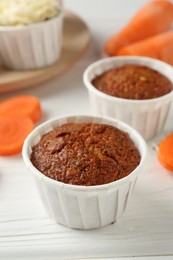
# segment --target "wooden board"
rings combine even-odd
[[[61,58],[54,64],[48,67],[41,69],[35,70],[19,71],[11,70],[6,68],[0,67],[0,93],[4,93],[10,91],[24,88],[34,86],[41,83],[46,81],[58,75],[66,70],[80,58],[87,48],[89,44],[90,38],[90,34],[88,29],[84,22],[77,16],[73,12],[65,11],[64,23],[63,36],[63,45],[62,49]]]

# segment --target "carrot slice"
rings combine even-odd
[[[158,158],[162,166],[171,171],[173,171],[173,133],[172,133],[160,142],[158,152]]]
[[[19,153],[22,149],[23,143],[28,134],[32,131],[34,127],[34,123],[33,122],[30,118],[18,116],[4,115],[0,115],[0,155],[11,155]]]
[[[34,123],[38,122],[41,118],[41,114],[42,115],[40,102],[38,98],[34,96],[29,95],[25,95],[23,96],[17,96],[7,99],[4,101],[0,103],[0,115],[4,115],[2,114],[9,115],[19,115],[28,117],[33,120]]]
[[[119,32],[108,39],[105,45],[105,51],[109,56],[113,56],[117,55],[118,50],[124,46],[125,46],[152,36],[163,32],[167,30],[171,25],[173,21],[173,5],[170,1],[160,0],[154,0],[156,1],[151,1],[147,3],[143,6],[141,8],[126,26]]]
[[[117,55],[122,56],[130,55],[135,56],[145,56],[155,58],[161,60],[170,64],[171,65],[173,65],[173,31],[168,31],[146,39],[142,41],[137,42],[122,48],[118,51]]]

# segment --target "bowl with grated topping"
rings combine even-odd
[[[59,59],[61,53],[63,21],[63,10],[62,3],[58,0],[2,0],[0,3],[0,55],[4,66],[8,68],[20,70],[35,69],[45,67],[54,63]]]

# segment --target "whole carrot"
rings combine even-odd
[[[170,1],[166,0],[154,0],[156,1],[151,1],[145,4],[136,14],[126,26],[121,31],[114,35],[106,42],[105,47],[105,52],[110,56],[115,56],[120,48],[127,45],[144,39],[163,32],[167,30],[170,26],[173,21],[173,5]]]
[[[135,56],[145,56],[155,58],[161,60],[170,64],[171,65],[173,65],[173,31],[168,31],[163,33],[162,33],[152,37],[146,39],[142,41],[137,42],[122,48],[118,51],[117,55],[122,56],[130,55]]]

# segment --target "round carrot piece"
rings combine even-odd
[[[0,103],[0,115],[13,115],[29,117],[34,123],[38,122],[41,118],[41,114],[42,115],[40,102],[38,98],[34,96],[28,95],[24,95],[22,96],[17,96],[7,99],[4,101]]]
[[[158,152],[158,158],[163,167],[164,167],[169,170],[172,171],[173,171],[173,133],[169,135],[164,139],[160,142]]]
[[[13,155],[18,153],[21,152],[24,140],[34,127],[34,123],[33,122],[30,118],[19,116],[4,115],[0,115],[0,155]]]

